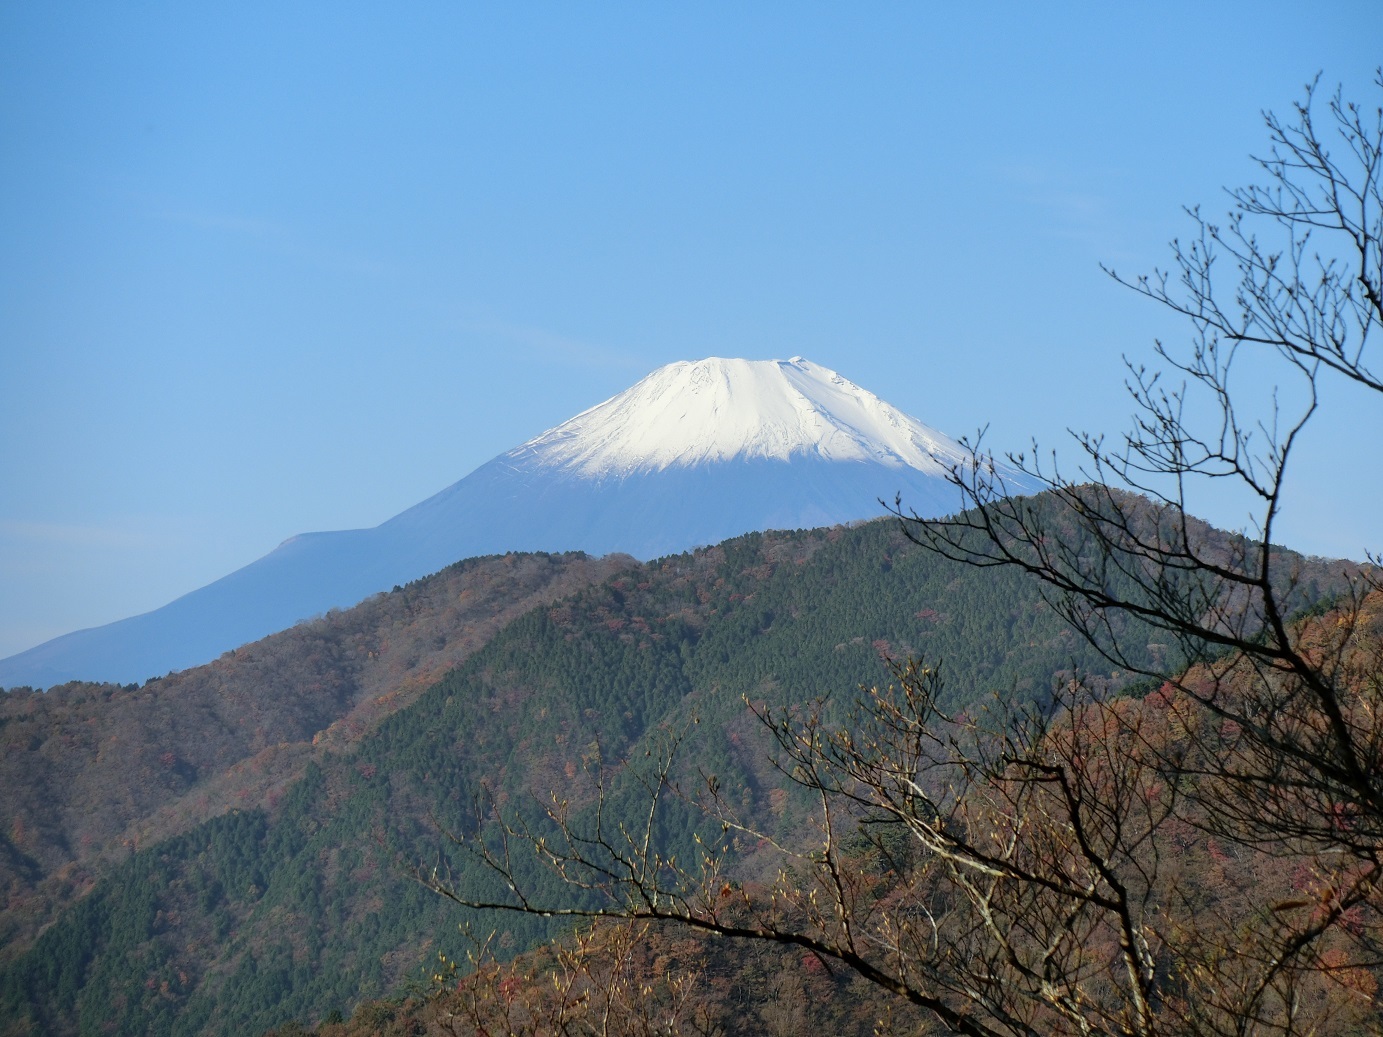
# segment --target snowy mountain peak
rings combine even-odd
[[[808,528],[881,516],[881,501],[900,499],[907,510],[929,518],[952,514],[966,502],[946,473],[970,458],[960,446],[835,373],[798,356],[782,362],[714,358],[662,367],[626,391],[502,455],[375,528],[300,534],[257,561],[148,614],[66,635],[0,662],[0,685],[48,686],[74,679],[128,681],[207,661],[225,651],[330,608],[347,606],[387,587],[406,583],[464,558],[516,551],[625,552],[647,560],[755,530]],[[1026,485],[1015,474],[1010,489]]]
[[[615,477],[730,460],[782,460],[803,456],[835,461],[866,461],[939,475],[969,456],[960,444],[903,413],[835,372],[797,356],[787,360],[758,361],[716,358],[670,364],[653,372],[629,389],[532,439],[509,454],[515,460],[588,478]]]

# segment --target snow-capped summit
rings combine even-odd
[[[821,526],[881,516],[896,496],[917,515],[937,516],[958,510],[962,497],[944,475],[968,456],[960,445],[831,371],[796,356],[784,362],[713,358],[664,366],[625,391],[486,463],[458,482],[374,528],[294,536],[260,560],[152,612],[56,639],[0,662],[0,685],[48,685],[74,679],[128,682],[211,660],[222,652],[334,607],[346,606],[470,556],[521,550],[624,552],[646,560],[756,530]]]
[[[527,457],[538,465],[595,478],[652,472],[675,466],[687,467],[734,459],[788,461],[797,456],[842,462],[872,462],[893,468],[905,466],[939,476],[964,459],[967,453],[953,440],[910,417],[835,372],[803,359],[757,361],[715,358],[676,363],[658,369],[627,390],[548,431],[511,452],[513,458]]]

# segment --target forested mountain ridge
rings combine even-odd
[[[301,775],[308,761],[332,749],[341,750],[482,645],[509,621],[586,583],[600,581],[632,563],[626,558],[593,559],[581,556],[513,555],[468,560],[345,611],[337,611],[228,653],[212,663],[133,686],[70,684],[39,693],[14,688],[0,700],[0,863],[0,961],[25,947],[37,929],[131,850],[169,837],[233,808],[258,806]]]
[[[771,767],[740,696],[780,703],[800,701],[888,678],[880,658],[924,654],[950,672],[949,699],[958,707],[989,693],[1039,697],[1073,667],[1116,688],[1123,681],[1042,602],[1036,584],[1011,571],[983,571],[951,563],[910,546],[895,524],[882,521],[851,529],[751,535],[696,553],[638,566],[514,620],[473,656],[344,752],[326,752],[296,783],[258,808],[225,814],[171,840],[142,849],[68,912],[0,976],[0,1011],[16,1025],[55,1032],[242,1033],[294,1018],[310,1021],[395,988],[453,942],[458,914],[409,879],[408,866],[450,863],[461,881],[484,882],[450,854],[441,829],[467,830],[474,796],[483,788],[498,802],[519,805],[561,789],[578,810],[592,804],[595,768],[608,767],[610,806],[630,808],[633,794],[619,785],[620,764],[699,714],[700,739],[688,755],[748,812],[789,839],[801,816]],[[517,952],[546,932],[536,921],[509,919],[498,938],[502,951]],[[1326,562],[1301,562],[1303,595],[1327,594],[1341,569]],[[691,808],[663,836],[682,840],[696,821]],[[1144,637],[1148,661],[1158,661],[1159,645]]]
[[[528,1037],[551,1033],[641,1035],[651,1032],[756,1037],[764,1033],[858,1035],[941,1032],[926,1012],[839,962],[828,960],[787,941],[726,939],[684,924],[606,919],[585,922],[558,940],[506,962],[473,948],[481,966],[472,972],[441,961],[430,988],[363,1003],[350,1017],[331,1017],[309,1030],[295,1020],[270,1031],[265,1037],[408,1037],[421,1034],[472,1037],[497,1033]],[[1156,932],[1183,935],[1187,924],[1204,924],[1203,936],[1225,924],[1231,938],[1250,938],[1232,919],[1326,909],[1342,872],[1304,841],[1278,847],[1275,853],[1255,853],[1204,814],[1207,801],[1185,803],[1157,841],[1143,845],[1140,860],[1159,922]],[[1378,914],[1356,903],[1340,930],[1322,936],[1317,967],[1295,978],[1296,993],[1327,1025],[1300,1031],[1348,1035],[1377,1033],[1383,1014],[1377,995],[1383,974],[1373,953],[1353,958],[1346,949],[1376,925]],[[926,904],[950,940],[956,931],[945,920],[946,901],[919,875],[930,856],[913,835],[875,815],[869,825],[856,825],[841,855],[852,875],[858,935],[870,933],[867,904]],[[1197,740],[1194,698],[1169,682],[1146,693],[1111,699],[1125,734],[1138,731],[1146,747],[1172,758],[1188,753]],[[1304,643],[1350,656],[1375,656],[1383,642],[1383,589],[1307,612],[1292,624]],[[1185,1012],[1190,985],[1176,968],[1182,943],[1163,947],[1167,966],[1158,986],[1166,1005]],[[1097,972],[1117,958],[1118,931],[1093,925],[1076,937]],[[751,901],[763,904],[775,882],[748,880],[738,887],[746,924]],[[1103,766],[1094,750],[1088,758],[1106,803],[1119,801],[1106,782],[1129,772]],[[1093,722],[1067,713],[1045,740],[1059,743]],[[1202,689],[1215,679],[1200,665],[1180,678]],[[1368,662],[1354,671],[1353,693],[1369,695]],[[1253,682],[1246,666],[1227,683],[1242,691]],[[1156,1033],[1226,1032],[1169,1027]],[[1082,743],[1090,750],[1108,744],[1098,737]],[[1252,947],[1223,943],[1251,958]],[[996,913],[1011,903],[997,895]],[[894,945],[902,961],[909,951]],[[1027,1032],[1045,1032],[1029,1022]]]

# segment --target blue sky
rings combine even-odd
[[[1383,4],[1359,3],[700,5],[7,4],[0,19],[0,657],[72,629],[146,611],[257,558],[297,531],[374,525],[452,482],[495,454],[608,397],[663,363],[709,355],[808,356],[953,436],[987,425],[994,446],[1063,446],[1067,427],[1120,432],[1128,418],[1120,356],[1146,359],[1154,335],[1178,342],[1183,329],[1100,273],[1100,261],[1132,274],[1166,261],[1166,241],[1187,231],[1181,204],[1224,209],[1223,187],[1251,181],[1264,107],[1286,112],[1314,73],[1373,104],[1372,71],[1383,58]],[[1310,552],[1356,556],[1383,546],[1377,401],[1337,392],[1309,441],[1280,539]],[[1233,506],[1208,502],[1211,519],[1240,524]]]

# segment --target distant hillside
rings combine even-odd
[[[584,556],[511,555],[466,561],[347,611],[336,612],[229,653],[213,663],[136,686],[70,684],[41,693],[13,691],[0,697],[0,888],[0,960],[24,945],[55,909],[87,890],[106,864],[235,807],[257,805],[300,776],[309,760],[349,744],[485,643],[505,624],[535,607],[632,565],[628,558],[589,559]]]
[[[951,705],[960,707],[990,693],[1040,698],[1073,667],[1115,689],[1125,680],[1064,627],[1032,582],[1011,571],[976,570],[946,562],[907,543],[895,523],[879,522],[851,529],[746,536],[704,551],[633,567],[525,613],[411,703],[358,737],[320,753],[291,786],[271,782],[267,795],[159,843],[143,844],[0,974],[0,1014],[51,1033],[253,1033],[292,1018],[312,1022],[416,978],[439,949],[455,951],[457,914],[410,879],[408,867],[444,862],[462,883],[486,881],[452,853],[441,829],[466,830],[480,789],[511,805],[545,801],[556,789],[580,811],[592,803],[594,769],[606,766],[610,809],[633,809],[639,798],[619,764],[699,715],[698,742],[685,753],[688,776],[704,768],[745,811],[790,840],[802,811],[768,764],[759,731],[740,697],[786,704],[829,693],[848,699],[855,686],[887,679],[880,658],[924,653],[948,672]],[[510,918],[499,935],[500,950],[517,953],[550,931],[534,919]],[[1303,599],[1328,593],[1340,570],[1325,563],[1303,563]],[[1149,663],[1163,663],[1163,647],[1129,627],[1121,639]],[[660,834],[672,847],[686,840],[697,818],[689,808]],[[272,697],[292,699],[291,684]]]

